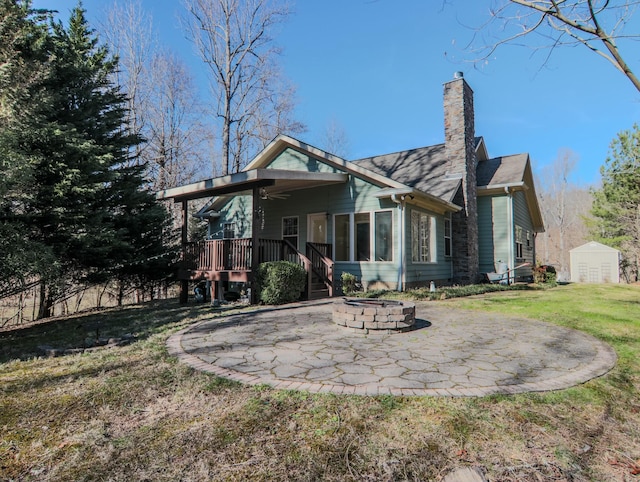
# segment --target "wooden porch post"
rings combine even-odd
[[[183,199],[182,204],[182,236],[181,236],[183,255],[186,244],[188,241],[188,201]],[[180,282],[180,295],[179,299],[181,304],[186,304],[188,300],[188,280],[182,279]]]
[[[258,299],[255,280],[256,278],[256,274],[259,263],[258,254],[259,256],[258,243],[258,233],[260,228],[261,222],[258,216],[259,208],[260,188],[254,186],[253,190],[252,201],[252,237],[251,260],[251,280],[252,278],[251,298],[250,302],[257,305]]]

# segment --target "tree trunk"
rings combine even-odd
[[[48,318],[52,316],[52,311],[53,301],[51,297],[51,293],[47,286],[45,282],[40,282],[40,296],[39,300],[40,302],[37,320]]]

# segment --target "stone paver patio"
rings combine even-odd
[[[610,346],[584,333],[534,320],[495,314],[459,310],[437,303],[416,303],[417,328],[409,332],[390,334],[366,334],[337,326],[331,320],[332,300],[320,300],[277,307],[263,308],[201,322],[171,336],[167,343],[170,353],[197,369],[249,384],[267,384],[279,389],[291,389],[342,394],[422,396],[477,396],[554,390],[571,387],[607,373],[616,363],[616,354]]]

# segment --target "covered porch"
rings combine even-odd
[[[266,239],[258,237],[261,222],[259,202],[267,187],[271,195],[283,194],[293,191],[346,182],[349,175],[342,173],[312,172],[271,169],[255,169],[158,192],[156,198],[182,204],[182,251],[178,269],[178,278],[180,282],[180,302],[187,303],[190,281],[205,280],[212,282],[211,296],[213,300],[220,296],[220,288],[223,282],[233,282],[252,283],[258,265],[264,262],[285,260],[300,264],[308,274],[304,296],[309,299],[334,295],[332,244],[307,242],[302,251],[285,239]],[[228,239],[209,239],[189,241],[188,234],[189,201],[202,198],[252,194],[251,220],[252,224],[251,237]],[[256,302],[255,289],[251,289],[252,302]]]

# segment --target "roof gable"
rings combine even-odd
[[[525,153],[515,155],[505,156],[486,160],[478,163],[477,174],[478,195],[503,194],[505,190],[510,191],[522,190],[525,195],[529,212],[534,229],[538,232],[544,232],[544,224],[536,193],[529,155]]]
[[[353,163],[327,152],[288,136],[283,135],[279,135],[262,151],[258,154],[254,160],[243,169],[243,172],[261,168],[269,168],[269,165],[281,154],[288,149],[292,149],[308,155],[320,161],[341,171],[356,175],[365,179],[381,187],[388,187],[401,188],[405,186],[399,182],[362,168]]]
[[[445,181],[439,177],[446,164],[444,157],[444,145],[435,146],[372,158],[376,162],[368,163],[364,160],[356,161],[348,161],[285,135],[278,135],[243,171],[261,168],[269,169],[273,165],[278,165],[277,158],[289,149],[309,156],[340,171],[356,176],[381,188],[380,195],[385,198],[395,195],[413,195],[415,201],[439,211],[456,211],[461,208],[451,202],[460,183],[460,178]],[[430,164],[438,173],[429,173],[424,170],[416,173],[415,166],[425,167],[428,171]],[[422,162],[425,154],[434,159],[435,163]],[[298,167],[305,170],[309,167],[303,163]],[[388,172],[383,166],[389,164]],[[383,162],[377,162],[384,157]]]
[[[477,184],[479,187],[502,186],[519,184],[523,182],[527,165],[529,161],[528,154],[517,154],[489,159],[478,162],[477,173]]]

